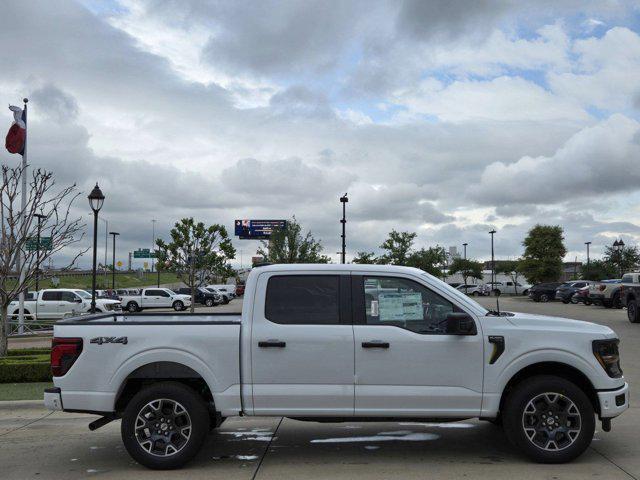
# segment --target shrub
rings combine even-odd
[[[47,349],[25,349],[21,351],[19,350],[10,351],[8,356],[4,358],[0,358],[0,383],[15,383],[38,382],[51,381],[50,357]]]

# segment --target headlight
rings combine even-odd
[[[110,304],[106,303],[105,305],[104,303],[104,309],[108,311],[112,310],[112,304]]]
[[[619,339],[608,339],[606,340],[594,340],[592,344],[595,357],[609,376],[613,378],[618,378],[622,376],[622,372],[620,364],[619,348],[618,350]]]

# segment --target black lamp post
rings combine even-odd
[[[613,250],[618,253],[617,254],[620,271],[620,275],[622,276],[624,275],[623,268],[623,259],[622,257],[623,253],[623,249],[625,245],[622,239],[614,241],[613,246]]]
[[[342,228],[342,233],[341,238],[342,242],[341,259],[341,263],[344,264],[346,263],[346,208],[346,204],[348,201],[347,193],[345,193],[344,196],[340,197],[340,201],[342,204],[343,215],[341,220]]]
[[[491,235],[491,290],[492,292],[495,288],[495,269],[494,248],[494,235],[496,231],[497,230],[493,229],[488,233]]]
[[[465,271],[467,268],[466,262],[467,256],[467,249],[468,243],[463,243],[463,248],[464,252],[463,257],[465,261],[465,266],[464,264]],[[466,281],[467,279],[466,275],[464,279],[465,285],[465,294],[467,294],[467,286]]]
[[[115,255],[116,237],[117,235],[121,235],[117,232],[109,232],[109,234],[113,236],[113,247],[112,268],[112,290],[115,290],[115,267],[116,269],[115,260]]]
[[[94,227],[93,250],[92,277],[92,296],[90,312],[94,314],[96,305],[95,301],[96,291],[96,280],[97,240],[98,218],[98,213],[103,205],[105,197],[96,182],[96,185],[88,196],[90,206],[94,214]]]
[[[35,287],[36,293],[39,289],[39,275],[40,253],[41,226],[41,221],[46,218],[46,215],[40,214],[33,214],[37,219],[37,233],[36,256],[36,260],[35,283]]]
[[[587,248],[587,268],[589,268],[590,264],[590,244],[593,242],[587,241],[585,244]]]

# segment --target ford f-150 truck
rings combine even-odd
[[[129,312],[139,312],[145,309],[158,308],[172,308],[177,311],[182,311],[191,305],[191,295],[178,294],[167,288],[146,288],[141,291],[139,295],[126,295],[119,297],[122,304]]]
[[[449,421],[476,417],[502,424],[507,437],[534,461],[554,463],[569,461],[582,453],[591,442],[598,417],[605,432],[610,430],[611,420],[629,407],[628,386],[621,371],[616,334],[606,326],[561,318],[487,310],[467,296],[421,270],[402,266],[355,265],[276,265],[254,268],[247,279],[242,314],[102,314],[63,320],[55,324],[51,360],[55,387],[45,390],[44,403],[51,409],[102,415],[89,426],[93,430],[115,419],[121,419],[121,434],[126,449],[135,460],[151,469],[176,468],[195,456],[208,433],[229,416],[281,416],[310,421],[406,420]]]
[[[39,320],[54,320],[63,318],[70,315],[84,313],[90,311],[91,303],[91,294],[84,290],[76,289],[46,289],[34,292],[35,298],[24,301],[24,314],[31,318],[35,318]],[[96,298],[96,312],[108,312],[121,310],[121,303],[117,300]],[[14,315],[19,315],[19,302],[16,300],[9,305],[8,311]]]

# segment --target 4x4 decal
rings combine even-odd
[[[121,337],[96,337],[91,339],[89,343],[101,345],[105,343],[109,343],[120,344],[126,345],[128,342],[128,338],[125,336]]]

